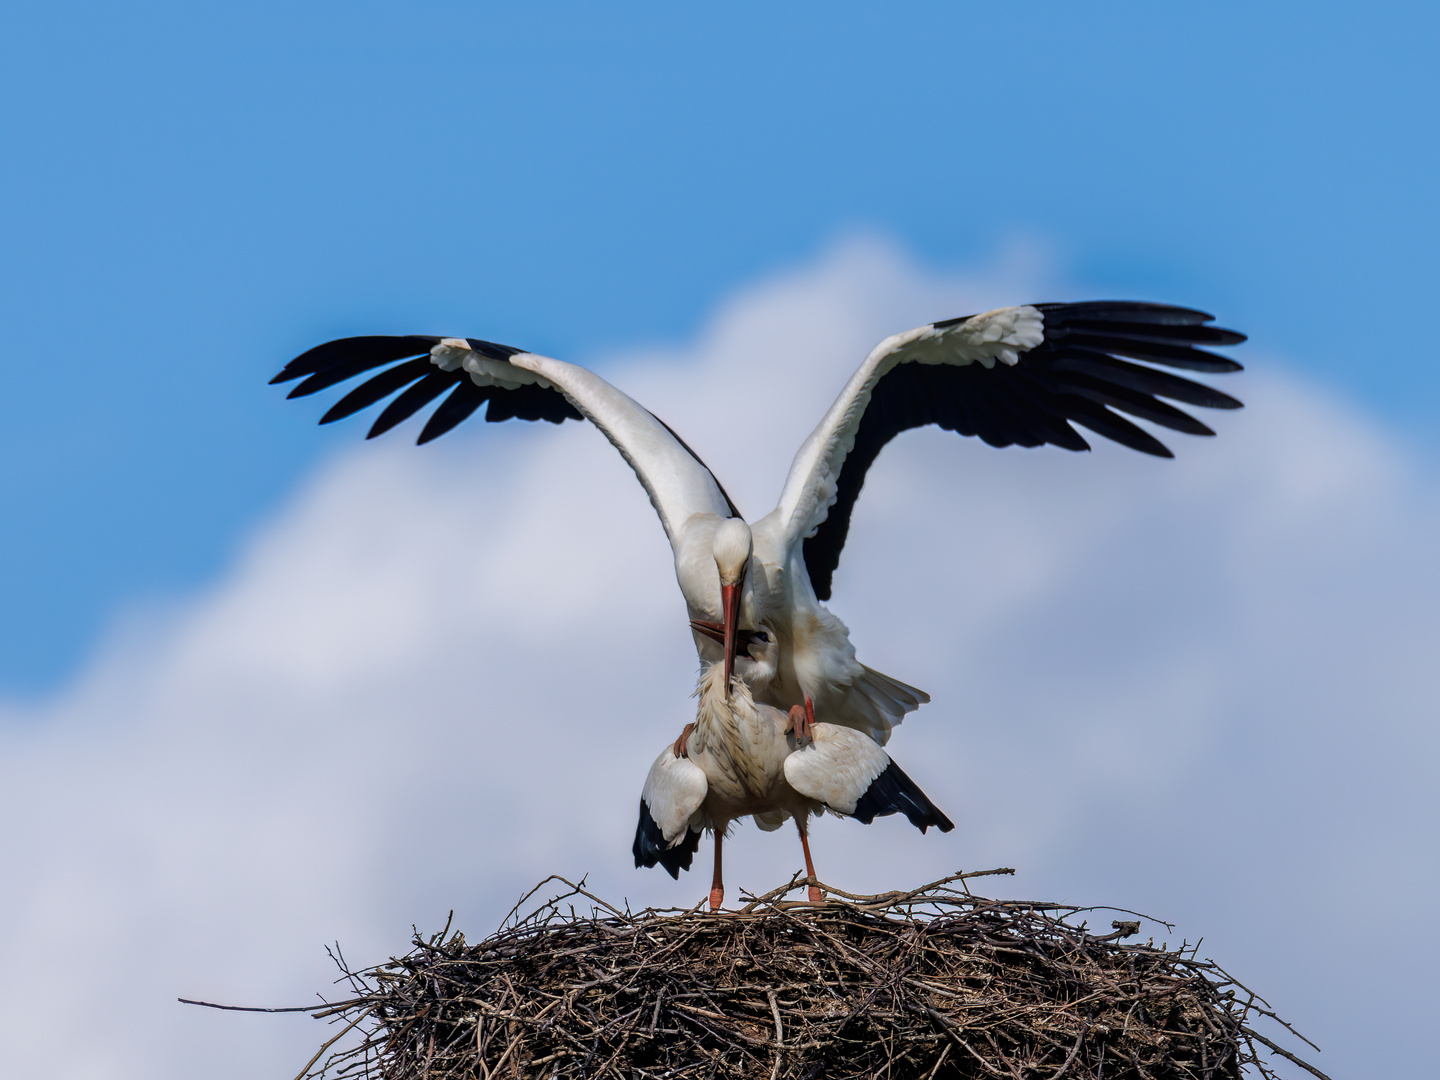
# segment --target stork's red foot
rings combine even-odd
[[[799,746],[808,745],[813,739],[813,728],[815,721],[812,699],[807,695],[804,707],[797,705],[792,707],[789,714],[789,720],[786,730],[795,734]]]
[[[819,904],[823,902],[823,896],[819,887],[814,884],[810,884],[808,890],[808,898],[811,903]]]
[[[673,749],[674,754],[677,758],[687,756],[688,738],[696,725],[692,722],[687,724],[674,744]]]
[[[709,901],[710,909],[712,913],[719,911],[722,905],[724,892],[722,887],[712,887],[709,896]]]

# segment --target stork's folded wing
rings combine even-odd
[[[800,794],[823,803],[831,810],[844,815],[854,814],[857,803],[875,780],[891,762],[888,755],[872,738],[852,728],[828,723],[818,723],[813,726],[813,742],[786,757],[784,767],[786,781]]]
[[[676,756],[672,748],[668,745],[652,765],[642,792],[637,830],[632,849],[636,867],[652,867],[659,863],[676,879],[680,869],[689,869],[700,835],[700,824],[695,820],[708,791],[708,782],[703,771],[690,759]]]

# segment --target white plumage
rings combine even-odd
[[[709,665],[701,675],[696,718],[675,745],[666,747],[652,765],[642,792],[640,818],[632,851],[639,866],[662,865],[672,876],[689,867],[703,830],[714,832],[715,853],[710,906],[718,910],[723,900],[722,844],[731,822],[752,815],[763,830],[774,830],[793,817],[802,842],[812,902],[821,900],[808,841],[808,818],[825,810],[869,823],[877,817],[902,811],[923,832],[932,824],[948,832],[954,825],[892,761],[876,740],[855,729],[822,721],[809,726],[808,736],[800,734],[805,710],[798,706],[788,714],[754,699],[745,680],[736,677],[727,695],[722,664]],[[774,640],[748,646],[762,664],[773,664]]]

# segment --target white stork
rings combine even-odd
[[[1190,434],[1213,435],[1206,425],[1168,402],[1228,410],[1241,404],[1229,395],[1154,366],[1222,374],[1241,366],[1202,347],[1239,344],[1244,335],[1209,325],[1214,317],[1200,311],[1141,302],[1100,301],[1017,306],[929,324],[885,339],[872,351],[797,452],[775,510],[749,526],[712,473],[665,423],[588,369],[481,339],[356,336],[319,345],[288,363],[273,382],[303,379],[288,396],[306,396],[381,366],[385,369],[351,390],[320,419],[327,424],[395,395],[373,423],[368,438],[388,430],[448,391],[419,434],[420,444],[444,434],[488,402],[487,421],[589,419],[622,454],[647,492],[671,543],[675,568],[702,660],[723,667],[722,692],[728,693],[741,631],[767,625],[778,640],[776,669],[764,684],[748,683],[756,702],[785,710],[800,706],[797,736],[805,742],[816,719],[857,730],[883,746],[895,724],[929,697],[858,662],[845,625],[824,607],[866,471],[889,440],[905,430],[932,424],[1002,447],[1053,445],[1076,451],[1090,448],[1073,424],[1144,453],[1170,458],[1169,448],[1126,416]]]
[[[778,829],[788,817],[795,820],[801,840],[812,903],[822,901],[808,839],[808,818],[825,810],[869,824],[877,817],[901,812],[924,833],[931,824],[948,833],[955,826],[871,737],[851,727],[822,722],[808,724],[804,707],[794,706],[789,715],[752,697],[751,686],[767,687],[775,672],[778,649],[775,638],[764,629],[742,633],[742,646],[735,658],[736,676],[727,695],[722,663],[709,664],[700,676],[697,715],[674,746],[666,746],[650,769],[641,797],[639,820],[632,849],[637,867],[660,865],[677,879],[680,869],[689,869],[703,830],[714,831],[714,867],[709,904],[717,912],[723,903],[722,844],[731,821],[750,814],[763,831]]]

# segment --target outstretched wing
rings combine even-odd
[[[448,432],[488,402],[485,419],[490,422],[514,419],[560,423],[568,419],[588,419],[600,429],[636,472],[672,541],[677,528],[694,513],[713,513],[723,518],[740,515],[712,473],[669,427],[622,392],[586,369],[505,345],[479,340],[414,335],[350,337],[321,344],[289,362],[271,383],[283,383],[304,378],[287,396],[294,398],[309,395],[380,367],[384,369],[349,391],[319,421],[331,423],[391,397],[366,434],[370,439],[401,423],[442,395],[447,395],[430,416],[417,439],[421,445]]]
[[[1072,424],[1152,456],[1173,457],[1165,445],[1121,413],[1188,434],[1213,435],[1211,428],[1168,402],[1222,409],[1240,408],[1241,402],[1210,387],[1158,369],[1155,365],[1209,373],[1240,371],[1240,365],[1199,346],[1228,346],[1245,341],[1244,334],[1207,325],[1214,316],[1188,309],[1140,302],[1101,301],[1080,303],[1026,305],[938,322],[885,339],[867,358],[796,455],[778,506],[792,543],[804,537],[803,556],[818,599],[828,599],[854,505],[869,467],[886,443],[902,431],[931,424],[981,439],[995,447],[1054,445],[1079,452],[1090,445]]]

